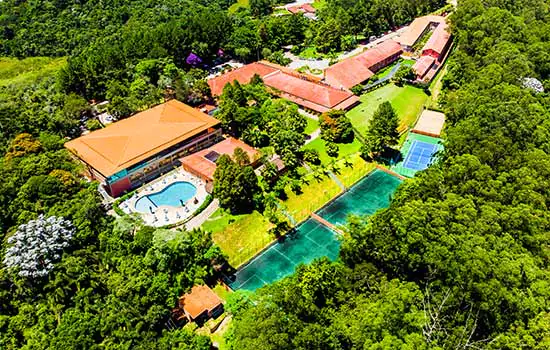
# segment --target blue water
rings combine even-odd
[[[188,182],[176,182],[171,184],[159,192],[144,196],[137,200],[135,207],[138,212],[148,213],[152,210],[149,208],[155,209],[160,206],[164,206],[181,207],[181,200],[185,203],[195,195],[197,191],[195,186]]]

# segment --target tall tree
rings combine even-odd
[[[387,147],[397,144],[399,136],[397,129],[399,123],[399,119],[390,102],[386,101],[381,103],[373,115],[368,127],[366,134],[365,143],[362,151],[365,155],[374,156],[378,155]]]

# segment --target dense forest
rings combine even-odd
[[[549,265],[550,222],[548,181],[550,174],[550,119],[548,94],[536,94],[521,85],[524,77],[538,77],[548,89],[548,50],[550,30],[548,4],[543,1],[516,1],[512,2],[463,0],[451,19],[458,46],[449,64],[449,73],[444,79],[445,89],[444,104],[447,116],[445,151],[440,163],[403,184],[396,194],[391,206],[369,219],[353,218],[350,223],[348,236],[343,243],[340,262],[318,261],[310,266],[302,266],[295,275],[250,295],[239,291],[230,306],[236,318],[230,337],[234,349],[548,349],[550,345],[550,274]]]
[[[342,50],[350,37],[376,35],[444,5],[442,0],[327,0],[316,23],[299,16],[268,16],[275,4],[269,1],[250,1],[250,8],[229,12],[232,1],[216,0],[170,1],[27,1],[5,0],[0,2],[0,55],[27,59],[0,76],[0,207],[1,257],[7,268],[0,269],[0,348],[74,349],[79,348],[210,349],[210,340],[182,330],[168,330],[166,323],[179,295],[196,283],[211,280],[224,257],[207,232],[157,231],[129,218],[115,219],[105,213],[94,184],[81,179],[79,167],[62,147],[65,137],[78,136],[90,110],[87,100],[109,98],[113,114],[122,118],[163,100],[169,85],[176,98],[194,105],[208,98],[205,67],[232,55],[244,61],[266,58],[286,45],[324,44],[326,52]],[[550,143],[547,93],[536,95],[521,86],[522,77],[540,78],[548,89],[550,30],[548,6],[543,0],[503,1],[463,0],[452,17],[452,28],[458,44],[445,79],[444,107],[449,120],[443,161],[402,186],[390,207],[369,220],[353,219],[338,263],[322,260],[301,268],[294,276],[252,294],[234,293],[227,307],[235,319],[227,340],[234,349],[472,348],[537,349],[550,348],[549,281],[548,262]],[[31,226],[59,244],[43,250]],[[22,259],[13,259],[13,239],[19,237],[29,246],[17,247]],[[41,255],[40,266],[28,264],[29,253]],[[63,226],[65,234],[56,236],[53,227]]]

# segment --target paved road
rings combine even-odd
[[[329,65],[329,59],[302,59],[295,55],[289,52],[285,52],[285,57],[289,58],[293,61],[288,66],[293,69],[297,69],[303,66],[308,66],[312,69],[318,69],[322,70],[326,69]],[[356,48],[351,51],[345,52],[338,56],[338,62],[344,59],[358,54],[362,52],[366,48],[370,48],[377,45],[386,40],[395,38],[407,30],[408,26],[399,29],[373,41],[368,44],[364,45],[360,45]]]
[[[214,199],[207,208],[206,208],[199,214],[184,224],[186,229],[187,230],[191,230],[195,228],[199,228],[219,207],[219,201],[216,199]]]

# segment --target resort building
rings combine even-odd
[[[217,96],[221,95],[226,84],[236,81],[242,84],[248,84],[252,78],[256,74],[261,77],[268,89],[275,95],[295,103],[305,109],[315,113],[323,113],[330,110],[348,110],[359,103],[359,98],[350,92],[336,88],[320,82],[320,78],[305,74],[301,74],[291,69],[267,62],[262,61],[249,64],[209,80],[208,82],[213,96]]]
[[[253,167],[255,167],[259,160],[259,153],[256,149],[237,139],[229,137],[224,140],[200,151],[179,159],[184,170],[206,182],[206,190],[210,193],[212,192],[214,177],[213,179],[216,168],[216,160],[222,155],[228,155],[232,158],[235,149],[240,148],[247,153]]]
[[[398,60],[402,52],[401,46],[396,42],[392,40],[387,40],[373,48],[369,49],[358,55],[346,59],[326,68],[324,72],[324,82],[340,89],[351,89],[352,87],[365,82],[379,70]]]
[[[206,285],[195,285],[190,292],[184,295],[179,298],[179,309],[183,311],[183,315],[179,316],[185,318],[190,322],[203,322],[212,317],[215,318],[223,313],[223,304],[221,299]]]
[[[66,143],[65,147],[85,165],[89,179],[100,181],[106,191],[114,197],[139,186],[180,165],[179,159],[189,154],[205,148],[220,140],[222,134],[219,121],[202,112],[176,100],[171,100],[125,119],[114,123],[103,129],[97,130]]]
[[[300,4],[286,7],[287,11],[288,11],[293,14],[296,14],[301,13],[306,17],[313,20],[316,20],[317,18],[315,14],[316,10],[312,5],[308,3],[303,3],[305,4]]]
[[[428,34],[429,31],[439,26],[439,24],[445,23],[445,17],[439,16],[430,15],[416,18],[409,26],[407,30],[399,37],[396,40],[401,46],[403,50],[408,52],[412,52],[414,47],[420,40],[423,36]]]
[[[412,68],[416,74],[418,80],[424,80],[434,65],[436,61],[434,57],[428,56],[421,56],[415,63]]]
[[[401,44],[403,50],[410,52],[415,51],[420,51],[420,56],[412,68],[415,72],[417,76],[417,80],[427,82],[433,79],[448,52],[452,42],[449,28],[445,18],[441,16],[423,16],[415,19],[410,25],[407,31],[396,40]],[[414,46],[420,45],[424,40],[429,34],[429,38],[420,50]]]
[[[448,26],[446,22],[442,22],[435,28],[432,34],[422,49],[422,56],[428,56],[432,57],[438,61],[438,62],[442,62],[445,55],[451,43],[451,35]]]

